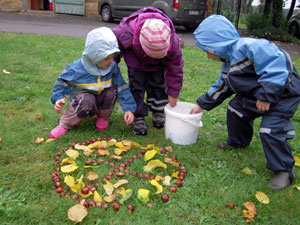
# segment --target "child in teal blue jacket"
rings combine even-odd
[[[67,95],[71,102],[60,119],[59,125],[52,129],[48,136],[51,138],[57,138],[63,135],[69,130],[78,125],[84,120],[89,119],[96,115],[97,116],[96,127],[99,131],[105,130],[108,126],[108,118],[111,116],[113,108],[117,99],[119,99],[119,103],[124,113],[124,120],[127,125],[132,123],[134,118],[134,113],[136,109],[136,103],[128,87],[121,74],[119,67],[114,61],[115,55],[119,53],[118,42],[113,32],[109,28],[104,27],[95,29],[88,33],[82,57],[66,67],[56,81],[51,99],[52,103],[55,104],[54,110],[60,115],[63,106],[66,102],[65,97]]]

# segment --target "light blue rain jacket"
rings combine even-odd
[[[134,113],[136,109],[136,103],[127,85],[122,76],[118,66],[114,61],[108,69],[103,69],[97,66],[98,63],[109,55],[115,53],[119,53],[118,43],[116,38],[111,29],[104,27],[95,29],[88,33],[86,40],[85,47],[81,58],[68,65],[57,79],[53,91],[51,100],[54,105],[57,100],[64,98],[68,94],[70,99],[81,93],[90,93],[98,96],[105,88],[114,87],[117,89],[118,97],[119,102],[124,112],[130,111]]]
[[[197,103],[204,109],[209,110],[220,104],[227,98],[233,94],[235,94],[247,100],[259,100],[271,102],[271,108],[268,114],[281,115],[289,117],[294,113],[298,105],[300,93],[300,79],[289,55],[274,44],[265,39],[241,38],[235,28],[230,21],[223,16],[219,15],[212,15],[204,20],[194,32],[195,41],[197,46],[206,51],[220,56],[223,62],[222,66],[222,70],[216,83],[212,85],[209,91],[197,99]]]

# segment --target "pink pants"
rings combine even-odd
[[[98,117],[107,118],[107,119],[111,116],[114,105],[116,101],[116,92],[114,88],[110,87],[102,91],[100,95],[96,95],[88,93],[83,93],[79,94],[72,99],[71,102],[65,111],[63,116],[60,119],[59,124],[63,127],[67,129],[71,129],[79,124],[83,121],[91,118],[96,115]]]

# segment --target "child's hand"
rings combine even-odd
[[[55,109],[56,113],[60,114],[61,112],[62,107],[65,105],[65,99],[63,98],[64,99],[60,99],[56,101],[54,109]]]
[[[178,99],[171,96],[168,96],[168,101],[171,107],[175,107],[177,103],[177,101]]]
[[[126,112],[125,112],[124,116],[124,120],[126,124],[127,125],[131,124],[133,122],[134,118],[134,114],[132,112],[128,111]]]
[[[194,107],[193,107],[190,112],[190,114],[196,114],[201,112],[204,110],[198,105]]]
[[[261,112],[269,111],[269,108],[271,103],[266,101],[257,100],[256,105],[257,109]]]

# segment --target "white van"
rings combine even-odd
[[[207,15],[207,0],[99,0],[98,7],[98,11],[102,18],[103,22],[110,22],[116,19],[120,19],[127,16],[141,8],[145,7],[150,6],[160,9],[162,11],[173,21],[174,25],[180,25],[184,26],[188,30],[194,30]]]

